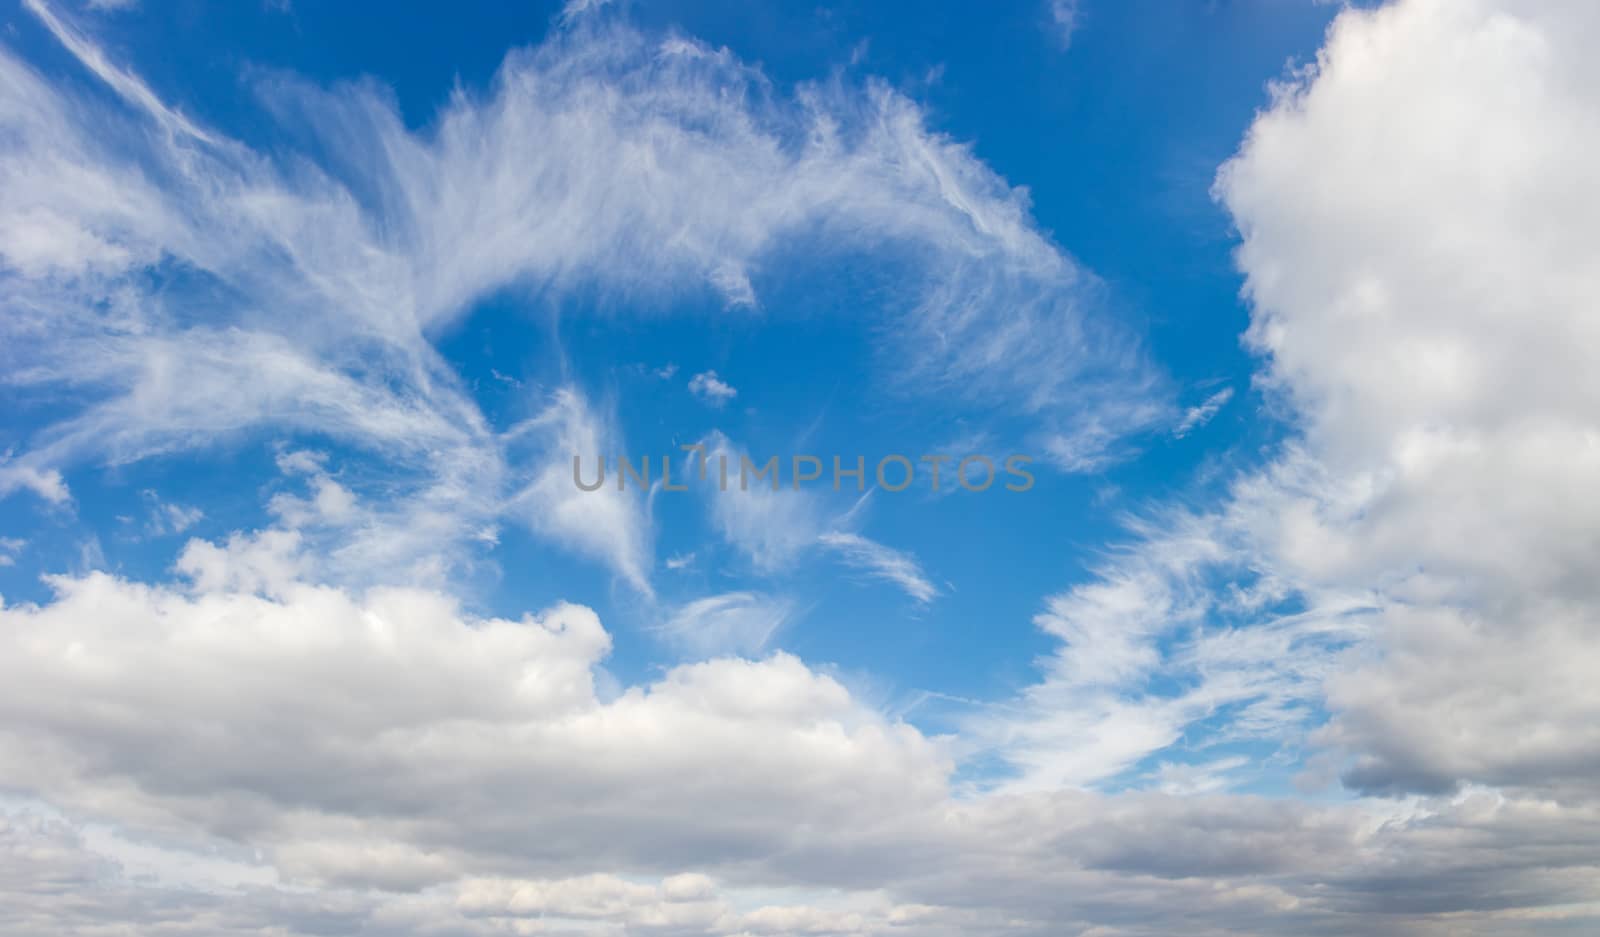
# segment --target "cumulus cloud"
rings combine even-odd
[[[1264,360],[1259,382],[1295,421],[1295,433],[1265,466],[1235,477],[1220,505],[1151,511],[1131,523],[1135,541],[1105,561],[1098,576],[1049,600],[1036,624],[1061,642],[1039,683],[973,722],[1017,770],[1017,788],[1134,783],[1160,752],[1179,743],[1203,753],[1246,739],[1315,751],[1302,780],[1312,786],[1339,778],[1353,791],[1390,796],[1447,794],[1479,786],[1578,805],[1596,801],[1597,709],[1595,551],[1596,390],[1588,360],[1600,245],[1589,222],[1600,188],[1574,155],[1592,150],[1597,72],[1580,39],[1600,27],[1592,5],[1555,2],[1530,6],[1413,0],[1340,13],[1316,62],[1284,81],[1216,182],[1216,195],[1236,220],[1243,240],[1238,256],[1253,316],[1247,339]]]
[[[467,869],[557,868],[575,853],[632,867],[772,854],[788,823],[867,828],[895,800],[937,802],[947,761],[937,744],[856,704],[842,686],[786,655],[687,665],[607,702],[598,697],[592,671],[611,643],[592,611],[565,604],[519,621],[468,619],[442,593],[382,587],[360,596],[304,583],[288,558],[294,544],[281,537],[192,545],[179,567],[192,578],[189,591],[143,586],[99,574],[51,581],[58,597],[46,606],[2,609],[8,646],[1,731],[9,786],[45,792],[62,808],[109,813],[146,829],[238,837],[275,851],[281,866],[318,881],[426,882]],[[698,816],[699,832],[661,826]]]
[[[690,392],[711,406],[719,408],[737,396],[737,390],[729,384],[718,377],[715,371],[705,371],[693,376],[688,385]]]
[[[1482,792],[1405,804],[1317,806],[1255,797],[1054,791],[957,796],[950,746],[864,706],[841,683],[785,654],[689,664],[602,696],[595,673],[612,640],[591,610],[565,603],[519,619],[469,617],[445,594],[418,588],[333,589],[262,561],[285,548],[252,537],[190,550],[188,587],[149,586],[100,573],[52,579],[55,597],[41,605],[0,609],[0,784],[25,796],[46,794],[61,813],[0,808],[0,933],[88,932],[106,918],[157,930],[204,918],[211,933],[501,932],[519,922],[607,925],[617,931],[707,935],[816,933],[1053,934],[1066,922],[1153,936],[1183,925],[1199,933],[1351,932],[1431,933],[1430,915],[1449,909],[1454,933],[1496,933],[1530,906],[1591,901],[1600,815]],[[141,883],[142,869],[187,870],[158,890]],[[1585,920],[1577,910],[1546,919],[1552,927]]]
[[[1583,38],[1600,30],[1600,12],[1587,3],[1506,4],[1417,1],[1340,15],[1314,68],[1284,86],[1217,181],[1217,191],[1244,235],[1239,255],[1255,315],[1247,338],[1268,358],[1266,382],[1294,405],[1316,458],[1355,499],[1286,515],[1275,536],[1297,579],[1316,584],[1361,584],[1376,591],[1383,608],[1374,657],[1331,683],[1334,720],[1323,739],[1349,754],[1348,782],[1373,790],[1439,790],[1474,781],[1555,791],[1592,776],[1600,750],[1590,729],[1600,701],[1591,690],[1596,633],[1586,624],[1600,607],[1590,571],[1600,557],[1592,532],[1600,523],[1591,489],[1599,461],[1592,299],[1600,285],[1600,241],[1588,220],[1600,207],[1600,186],[1575,155],[1595,148],[1600,78]],[[1522,736],[1530,724],[1543,725],[1550,748]]]

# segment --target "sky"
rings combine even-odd
[[[1116,937],[1167,935],[1578,935],[1600,931],[1600,421],[1600,231],[1599,8],[1586,0],[1022,0],[988,5],[615,0],[437,5],[10,0],[0,7],[0,908],[0,937],[87,934]]]

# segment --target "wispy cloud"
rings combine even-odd
[[[1225,387],[1212,394],[1202,403],[1185,410],[1182,417],[1173,429],[1174,438],[1183,438],[1196,429],[1206,424],[1232,399],[1234,391],[1232,387]]]
[[[1056,40],[1062,48],[1068,47],[1081,26],[1083,17],[1082,6],[1084,0],[1049,0],[1049,13]]]
[[[832,531],[820,535],[819,541],[839,555],[842,560],[874,577],[894,584],[919,604],[928,604],[939,594],[938,588],[927,578],[916,559],[911,555],[853,533]]]
[[[411,473],[416,517],[425,517],[435,547],[465,542],[505,503],[518,466],[429,338],[490,292],[518,283],[556,291],[598,286],[604,300],[713,291],[730,307],[758,303],[748,272],[779,244],[823,237],[833,249],[893,252],[914,262],[913,274],[888,289],[880,350],[905,386],[975,402],[1007,402],[1050,427],[1091,399],[1072,390],[1085,380],[1149,398],[1151,369],[1131,339],[1096,311],[1094,280],[1045,237],[1029,218],[1026,200],[958,143],[928,129],[918,105],[881,83],[806,85],[790,100],[765,94],[766,78],[728,53],[678,37],[658,41],[617,23],[590,23],[508,57],[487,94],[455,96],[423,133],[408,129],[385,94],[363,85],[323,91],[278,74],[259,87],[274,116],[323,145],[321,162],[261,154],[190,118],[113,60],[64,14],[34,0],[28,8],[115,97],[65,91],[7,52],[0,52],[5,89],[0,255],[7,261],[6,380],[18,385],[75,388],[79,409],[40,432],[0,472],[0,490],[28,489],[64,501],[62,471],[87,462],[125,462],[261,432],[326,434],[382,454]],[[138,273],[161,263],[182,264],[194,288],[164,288],[158,302]],[[1097,438],[1112,439],[1144,424],[1125,406],[1100,413]],[[734,388],[708,372],[700,386],[709,400],[727,400]]]
[[[528,452],[518,463],[528,466],[530,476],[508,500],[507,511],[555,541],[603,562],[642,593],[654,594],[649,580],[652,561],[650,522],[642,491],[620,487],[613,476],[596,490],[584,491],[576,483],[574,458],[588,466],[587,472],[603,471],[601,461],[626,450],[612,421],[597,413],[574,388],[558,389],[543,412],[507,433],[513,452]],[[592,484],[592,474],[583,481]]]
[[[759,479],[754,471],[765,467],[759,460],[752,459],[747,449],[719,432],[713,432],[700,442],[704,449],[705,478],[696,483],[705,498],[710,521],[723,540],[737,551],[760,573],[772,573],[792,567],[816,542],[825,525],[826,506],[817,493],[770,483],[771,475]],[[691,453],[685,460],[685,477],[700,473],[700,456]],[[746,460],[752,469],[745,472]]]
[[[792,617],[795,605],[790,599],[741,590],[695,600],[678,607],[658,629],[669,641],[699,656],[712,656],[734,654],[756,654],[766,649],[772,639]]]
[[[183,533],[204,519],[204,512],[196,507],[179,505],[160,501],[153,492],[146,492],[146,498],[152,501],[149,520],[145,528],[149,533],[156,536],[174,535]]]

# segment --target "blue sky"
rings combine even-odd
[[[93,910],[56,905],[21,866],[0,869],[32,926],[72,934],[109,919],[157,933],[225,896],[214,932],[734,934],[1157,934],[1476,933],[1577,933],[1594,922],[1593,675],[1590,338],[1595,187],[1579,163],[1597,101],[1581,39],[1600,25],[1582,3],[1415,0],[1344,6],[1307,0],[1060,0],[993,5],[572,2],[377,9],[351,4],[27,3],[0,8],[0,336],[0,631],[0,843],[53,856]],[[694,445],[713,456],[779,458],[782,490],[724,491],[692,479]],[[1031,487],[961,490],[956,461],[1023,457]],[[905,491],[874,484],[873,466],[896,454],[920,465]],[[652,490],[615,488],[620,455],[656,462]],[[603,491],[573,484],[573,457],[611,462]],[[833,490],[830,465],[860,457],[867,484]],[[821,481],[790,485],[798,454],[822,461]],[[922,455],[950,455],[938,492]],[[664,455],[688,491],[659,483]]]

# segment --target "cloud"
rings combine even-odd
[[[523,463],[531,467],[531,476],[511,498],[506,510],[552,540],[600,561],[645,595],[652,594],[649,578],[652,565],[651,526],[641,490],[622,488],[614,475],[596,490],[584,491],[577,482],[580,475],[584,484],[594,484],[594,471],[604,473],[603,462],[616,471],[615,457],[627,451],[611,421],[597,415],[574,388],[558,389],[543,412],[506,434],[518,448],[527,447],[533,452]],[[590,466],[580,474],[581,465]]]
[[[426,883],[466,871],[555,869],[579,854],[599,864],[720,863],[735,854],[771,855],[794,822],[871,828],[889,803],[940,797],[947,760],[936,744],[859,706],[840,685],[787,656],[686,665],[606,702],[596,694],[593,670],[611,642],[590,610],[564,604],[517,621],[465,619],[447,596],[424,590],[380,587],[362,597],[303,583],[289,557],[293,539],[275,535],[192,545],[178,567],[193,579],[187,591],[144,586],[98,574],[50,581],[58,597],[46,606],[0,609],[8,644],[0,706],[7,786],[43,792],[59,807],[108,813],[144,829],[235,838],[272,850],[285,874],[320,882]],[[758,608],[751,597],[729,596],[686,610],[703,621]]]
[[[788,599],[744,591],[712,596],[692,601],[676,609],[658,631],[670,641],[699,656],[732,655],[749,655],[761,653],[794,614],[794,603]]]
[[[737,390],[729,384],[719,378],[714,370],[695,374],[688,384],[690,392],[714,408],[720,408],[737,396]]]
[[[1332,722],[1322,737],[1349,757],[1346,779],[1357,788],[1388,791],[1449,789],[1476,781],[1590,799],[1600,743],[1589,729],[1597,710],[1592,630],[1583,625],[1600,607],[1592,575],[1600,547],[1588,533],[1600,523],[1600,508],[1589,494],[1600,460],[1595,445],[1600,389],[1590,378],[1591,298],[1600,286],[1600,241],[1588,219],[1600,204],[1600,185],[1574,158],[1600,143],[1589,114],[1600,108],[1599,76],[1581,38],[1600,30],[1600,12],[1591,5],[1418,2],[1340,13],[1314,68],[1286,82],[1217,179],[1217,192],[1244,235],[1239,255],[1254,313],[1248,339],[1268,360],[1263,383],[1287,401],[1301,418],[1310,451],[1349,498],[1326,496],[1310,511],[1289,511],[1266,533],[1295,578],[1312,586],[1363,585],[1382,607],[1373,654],[1329,682]],[[1528,738],[1522,728],[1535,723],[1549,746]]]
[[[706,500],[711,523],[725,542],[741,554],[758,574],[773,575],[790,570],[820,546],[871,577],[894,584],[923,606],[940,594],[914,556],[843,529],[863,503],[858,497],[845,506],[831,503],[819,493],[782,482],[782,473],[792,469],[779,458],[775,462],[781,482],[774,486],[770,472],[765,478],[757,475],[764,467],[760,459],[752,459],[747,450],[721,433],[715,431],[700,443],[704,453],[690,453],[685,460],[684,476],[697,475],[703,457],[706,477],[697,486]]]
[[[703,463],[706,477],[697,484],[706,501],[710,521],[723,540],[741,554],[756,571],[769,574],[790,568],[815,544],[825,525],[826,506],[818,494],[779,483],[774,485],[770,471],[764,478],[756,475],[765,465],[750,456],[747,450],[721,433],[715,431],[698,444],[704,447],[703,453],[690,453],[685,460],[684,477],[698,476]],[[775,467],[782,472],[781,457]]]
[[[567,0],[562,9],[561,17],[563,21],[570,22],[578,18],[595,13],[613,1],[611,0]]]
[[[914,557],[853,533],[830,531],[818,537],[823,545],[837,552],[844,561],[863,570],[874,577],[894,584],[919,604],[926,605],[939,594],[939,590],[926,576]]]
[[[1049,0],[1049,10],[1052,24],[1058,41],[1063,49],[1067,48],[1082,24],[1082,0]]]
[[[1096,284],[1029,218],[1027,200],[959,144],[929,129],[918,105],[880,82],[807,84],[785,98],[755,68],[684,37],[654,38],[618,23],[586,22],[507,56],[489,90],[454,96],[423,132],[407,129],[388,96],[367,83],[320,90],[281,73],[260,80],[259,96],[286,136],[314,141],[319,158],[259,153],[181,113],[62,14],[35,0],[28,7],[111,96],[53,79],[5,51],[1,192],[9,209],[0,225],[0,286],[8,306],[3,363],[11,386],[64,395],[66,416],[34,433],[0,482],[64,500],[62,473],[82,464],[117,464],[269,434],[329,436],[386,459],[408,484],[415,509],[386,519],[389,533],[428,529],[425,557],[380,550],[376,530],[351,528],[367,542],[352,552],[410,569],[458,567],[527,467],[511,465],[496,432],[431,342],[484,296],[509,287],[553,296],[594,288],[602,305],[713,291],[731,308],[759,304],[751,276],[778,250],[811,244],[880,257],[910,274],[884,290],[885,306],[871,315],[890,383],[982,407],[1003,402],[1045,424],[1091,418],[1109,439],[1147,426],[1137,407],[1089,413],[1114,396],[1161,399],[1160,379],[1130,336],[1097,311]],[[173,268],[186,276],[154,293],[147,271]]]
[[[490,426],[431,342],[478,298],[498,289],[711,292],[731,307],[752,305],[773,244],[808,235],[891,253],[921,273],[887,311],[883,356],[967,400],[1010,400],[1065,466],[1094,467],[1125,450],[1128,428],[1179,424],[1136,346],[1094,316],[1095,284],[1028,219],[1026,200],[884,86],[817,85],[786,98],[725,51],[611,27],[572,31],[508,58],[492,90],[457,95],[425,132],[408,131],[382,93],[363,86],[317,91],[280,76],[262,89],[277,118],[309,127],[330,164],[278,163],[184,117],[57,16],[46,23],[117,99],[67,91],[0,49],[1,361],[8,387],[56,392],[65,414],[0,466],[0,487],[68,501],[64,472],[260,436],[328,438],[394,468],[399,495],[380,502],[340,473],[340,459],[286,455],[277,527],[187,544],[170,585],[90,573],[49,579],[54,598],[0,610],[0,788],[55,804],[64,820],[0,811],[0,934],[97,933],[109,920],[148,932],[470,934],[543,927],[671,934],[829,933],[958,935],[1367,933],[1481,935],[1594,931],[1599,834],[1595,676],[1596,385],[1590,379],[1595,218],[1593,4],[1408,1],[1341,13],[1315,68],[1287,79],[1216,186],[1240,231],[1260,383],[1294,421],[1292,438],[1209,507],[1151,509],[1088,579],[1049,597],[1035,623],[1055,643],[1035,684],[970,721],[962,739],[933,738],[866,705],[823,669],[786,654],[694,662],[602,691],[600,669],[612,639],[591,610],[562,602],[520,619],[472,616],[416,569],[505,514],[647,589],[651,562],[648,508],[623,498],[579,503],[563,448],[608,444],[607,413],[571,386],[536,399],[535,417],[506,431]],[[717,529],[759,569],[782,569],[835,529],[825,505],[766,491],[713,502]],[[1309,776],[1343,777],[1351,798],[1312,802],[1217,792],[1240,744],[1295,758],[1310,742]],[[130,851],[93,832],[108,825],[151,855],[230,856],[265,884],[149,887]],[[746,641],[774,617],[769,595],[713,595],[682,623]],[[1012,772],[995,790],[966,783],[966,770],[989,755]],[[194,278],[155,299],[145,275],[171,264]],[[903,557],[862,539],[862,557]]]
[[[166,106],[140,78],[111,62],[100,48],[69,23],[61,18],[42,0],[24,0],[24,4],[80,63],[118,95],[153,118],[169,134],[185,137],[204,143],[216,142],[211,136],[177,112]],[[113,0],[106,8],[112,8],[117,0]]]
[[[1197,764],[1180,764],[1164,762],[1157,769],[1157,788],[1165,793],[1177,795],[1192,795],[1223,790],[1231,786],[1228,775],[1249,764],[1249,760],[1241,756],[1234,756]]]
[[[201,509],[174,504],[157,502],[152,507],[151,518],[147,525],[147,530],[154,535],[161,536],[172,534],[181,534],[201,521],[205,515]]]
[[[1573,38],[1600,25],[1590,8],[1568,3],[1510,13],[1491,3],[1453,4],[1419,1],[1341,12],[1315,65],[1281,84],[1215,188],[1244,236],[1239,258],[1253,312],[1248,340],[1264,359],[1258,382],[1295,422],[1294,433],[1265,465],[1234,477],[1219,505],[1158,509],[1129,521],[1133,539],[1088,580],[1049,599],[1036,624],[1060,642],[1037,685],[974,718],[971,729],[1017,771],[1012,789],[1137,784],[1140,768],[1173,745],[1203,752],[1245,740],[1291,747],[1312,744],[1305,784],[1337,779],[1368,795],[1449,794],[1483,784],[1519,796],[1594,803],[1596,681],[1593,568],[1597,558],[1588,492],[1595,469],[1595,393],[1583,355],[1600,243],[1577,213],[1546,208],[1600,203],[1600,189],[1570,158],[1588,147],[1572,115],[1596,109],[1592,66]],[[1473,149],[1468,141],[1488,131],[1498,143]],[[1471,99],[1469,111],[1440,104]]]
[[[1175,438],[1183,438],[1194,430],[1207,424],[1232,398],[1234,392],[1232,387],[1225,387],[1210,395],[1200,404],[1186,409],[1182,417],[1172,431]]]
[[[63,504],[70,500],[70,493],[59,471],[52,469],[41,469],[28,465],[8,464],[8,459],[0,459],[0,498],[17,490],[29,490],[51,504]]]
[[[1033,434],[1032,442],[1045,459],[1064,472],[1084,474],[1099,472],[1134,455],[1137,451],[1130,439],[1134,432],[1150,430],[1173,421],[1172,410],[1149,389],[1147,393],[1123,393],[1115,389],[1086,387],[1083,391],[1085,398],[1078,406],[1058,416]]]
[[[1370,625],[1370,596],[1360,590],[1309,592],[1296,602],[1277,559],[1260,549],[1257,525],[1289,509],[1275,499],[1294,482],[1285,471],[1268,486],[1255,479],[1240,480],[1226,504],[1212,512],[1172,507],[1126,521],[1136,539],[1111,554],[1091,578],[1047,599],[1034,625],[1060,644],[1041,661],[1043,676],[1011,702],[984,708],[968,720],[970,735],[1014,768],[1007,789],[1040,790],[1066,785],[1113,789],[1137,782],[1140,765],[1181,743],[1185,752],[1206,752],[1237,742],[1291,746],[1315,726],[1324,680],[1348,649],[1364,640]],[[1271,492],[1269,504],[1256,503],[1263,490]]]
[[[956,796],[948,745],[867,708],[840,683],[785,654],[689,664],[602,696],[595,673],[612,640],[591,610],[565,603],[519,619],[469,617],[445,594],[419,588],[333,589],[273,565],[286,544],[249,534],[229,543],[192,546],[186,587],[146,585],[98,573],[51,579],[55,597],[39,605],[0,608],[0,783],[23,796],[49,796],[49,815],[0,808],[0,933],[87,932],[108,918],[156,930],[204,915],[210,933],[500,932],[519,921],[604,922],[621,931],[714,935],[801,932],[887,934],[913,927],[930,935],[1059,934],[1062,921],[1153,935],[1185,927],[1200,933],[1371,932],[1430,934],[1430,915],[1449,910],[1452,932],[1489,934],[1521,928],[1519,909],[1592,900],[1600,813],[1478,792],[1399,805],[1315,805],[1239,795],[1098,794],[1071,790]],[[159,890],[134,872],[165,869]],[[1553,932],[1586,912],[1544,919]]]

